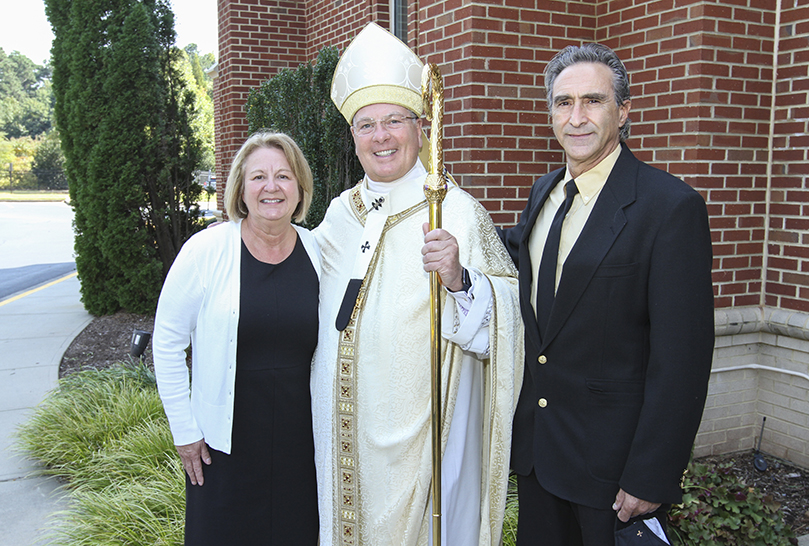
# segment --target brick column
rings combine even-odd
[[[765,290],[765,305],[774,307],[809,312],[809,173],[809,3],[804,0],[783,0],[780,18],[776,88],[773,159],[769,209],[768,263]]]

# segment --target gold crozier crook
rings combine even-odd
[[[441,227],[441,206],[447,191],[446,179],[444,174],[442,141],[444,104],[444,92],[441,74],[435,63],[426,64],[422,73],[421,93],[427,120],[431,121],[430,140],[430,158],[424,190],[429,206],[429,217],[430,231]],[[432,500],[433,546],[441,546],[441,352],[441,305],[440,301],[441,287],[439,275],[433,270],[429,275],[430,295],[431,358],[432,478],[431,496]]]

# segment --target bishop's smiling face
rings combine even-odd
[[[414,114],[404,107],[390,104],[374,104],[363,107],[355,113],[352,131],[357,155],[368,177],[375,182],[391,182],[399,179],[411,170],[418,158],[418,154],[422,144],[421,119],[412,120],[406,119],[401,130],[389,131],[381,121],[392,116],[399,116],[403,118],[412,118]],[[366,135],[357,135],[354,130],[354,126],[363,121],[375,123],[373,131]]]
[[[242,198],[248,210],[248,215],[253,221],[289,223],[301,199],[301,195],[296,177],[283,151],[273,147],[260,147],[253,151],[245,161],[245,174]]]

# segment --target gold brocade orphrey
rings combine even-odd
[[[357,418],[356,407],[358,327],[369,283],[377,264],[385,232],[400,222],[426,207],[428,202],[423,201],[398,214],[389,216],[360,289],[347,326],[340,334],[338,351],[336,411],[337,415],[336,425],[337,449],[337,463],[339,482],[335,490],[338,496],[339,516],[339,536],[341,546],[360,546],[360,520],[358,516],[360,508],[360,490],[357,472]],[[351,190],[352,209],[358,220],[364,225],[368,210],[361,199],[361,182]]]

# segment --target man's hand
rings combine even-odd
[[[459,249],[457,241],[453,236],[443,229],[436,229],[429,232],[429,223],[424,223],[423,228],[425,244],[422,249],[424,269],[427,272],[435,271],[439,274],[442,284],[451,291],[456,292],[463,288],[463,282],[462,278],[463,268],[459,261]]]
[[[625,523],[631,518],[653,512],[662,505],[658,503],[653,503],[639,499],[627,493],[621,488],[617,494],[613,508],[617,513],[618,518]]]
[[[181,458],[183,466],[189,477],[192,485],[198,485],[202,486],[204,482],[202,466],[201,461],[207,465],[211,465],[211,458],[204,439],[194,443],[180,446],[175,446]]]

